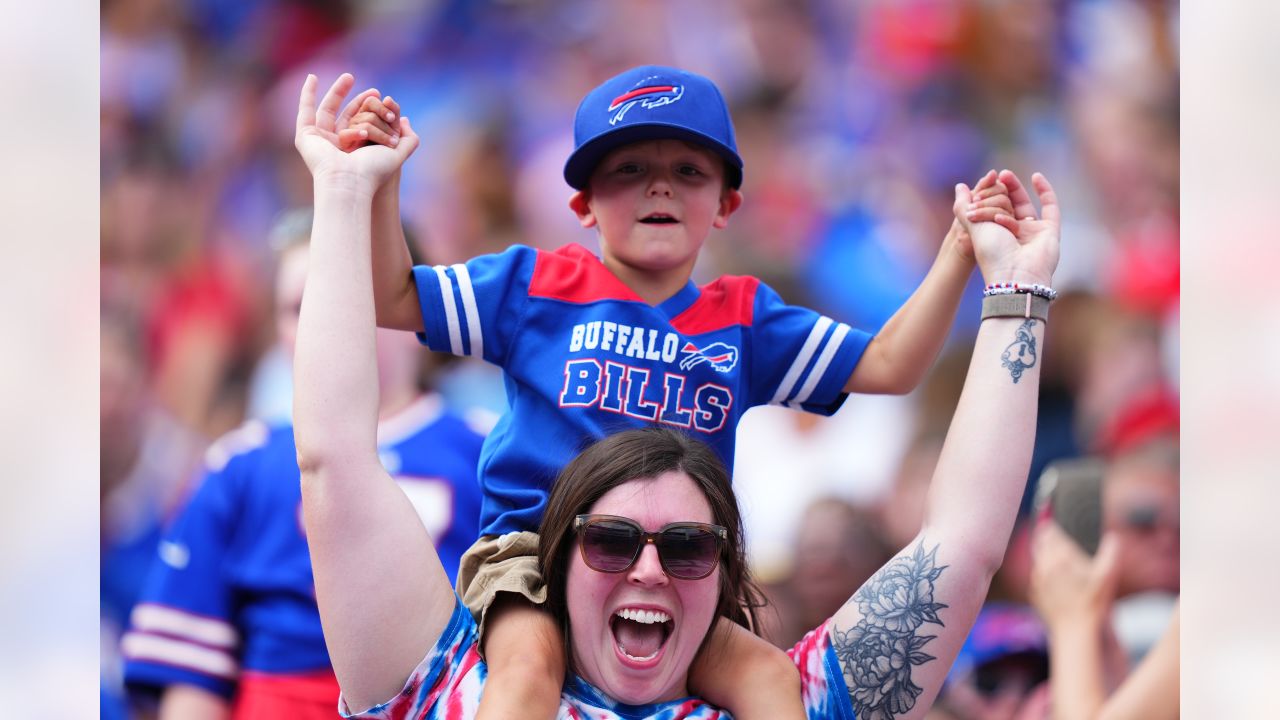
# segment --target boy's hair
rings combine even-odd
[[[593,171],[603,157],[619,146],[647,140],[678,139],[705,147],[717,153],[725,162],[727,187],[736,189],[741,186],[743,162],[738,153],[732,121],[724,98],[714,83],[701,75],[670,67],[648,65],[634,68],[609,79],[588,93],[577,108],[574,121],[575,149],[566,162],[564,176],[569,185],[578,190],[584,190]]]

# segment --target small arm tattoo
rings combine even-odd
[[[832,643],[850,692],[856,717],[860,720],[890,720],[911,710],[924,689],[911,682],[912,668],[936,659],[921,649],[937,635],[921,635],[916,632],[925,624],[944,625],[937,612],[949,606],[932,601],[935,581],[948,566],[936,566],[937,544],[927,553],[922,540],[910,555],[899,557],[876,573],[854,596],[862,616],[857,625],[845,632],[832,626]]]
[[[1009,369],[1014,383],[1018,382],[1024,371],[1034,366],[1037,361],[1037,349],[1036,340],[1032,332],[1036,322],[1029,318],[1017,329],[1015,339],[1003,352],[1001,358],[1003,367]]]

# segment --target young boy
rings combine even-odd
[[[375,300],[379,326],[414,330],[431,349],[484,359],[504,367],[510,409],[487,440],[479,469],[485,494],[480,541],[464,556],[457,589],[482,624],[482,645],[492,678],[478,717],[553,717],[566,669],[560,631],[535,605],[545,598],[536,563],[537,529],[550,485],[565,462],[589,441],[619,430],[655,423],[679,426],[712,445],[731,470],[737,421],[748,407],[772,403],[831,415],[849,393],[907,393],[923,378],[944,341],[974,262],[968,238],[955,222],[923,284],[875,337],[807,309],[787,305],[770,288],[750,277],[725,277],[699,288],[689,280],[699,251],[712,228],[723,228],[741,204],[742,167],[727,106],[716,85],[702,76],[669,67],[643,66],[609,79],[586,96],[575,113],[575,149],[565,166],[564,179],[577,191],[568,203],[582,225],[600,232],[601,258],[574,244],[551,253],[522,246],[448,267],[411,267],[400,230],[397,175],[372,197]],[[695,663],[692,690],[743,718],[803,718],[795,666],[769,644],[722,618],[707,652]],[[366,90],[339,114],[337,109],[354,81],[344,74],[322,104],[337,118],[330,139],[347,150],[369,141],[391,146],[414,134],[393,100]],[[992,171],[979,182],[969,214],[974,221],[995,220],[1016,228],[1006,190]]]

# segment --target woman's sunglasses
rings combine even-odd
[[[575,517],[574,529],[579,535],[582,558],[586,565],[593,570],[609,573],[620,573],[630,568],[638,558],[645,544],[650,543],[655,545],[661,565],[667,575],[677,579],[694,580],[706,577],[717,567],[723,542],[727,539],[727,530],[722,526],[690,522],[679,522],[668,524],[656,532],[648,533],[632,520],[618,516],[585,514]]]

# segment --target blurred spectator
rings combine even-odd
[[[749,559],[757,576],[767,582],[786,576],[796,555],[796,544],[806,531],[804,515],[810,506],[825,497],[837,498],[861,507],[879,504],[891,491],[894,467],[913,419],[913,409],[909,398],[880,396],[856,396],[833,417],[825,418],[780,407],[756,407],[746,414],[739,426],[735,460],[734,484],[743,512]]]
[[[1059,720],[1106,718],[1172,718],[1179,717],[1178,664],[1179,625],[1176,605],[1159,631],[1155,648],[1131,675],[1127,671],[1127,661],[1113,634],[1110,617],[1123,569],[1121,542],[1116,532],[1105,534],[1095,557],[1090,558],[1055,522],[1045,521],[1036,529],[1034,566],[1031,598],[1049,630],[1053,672],[1051,685],[1053,717]]]
[[[949,674],[936,704],[946,713],[957,720],[1049,720],[1050,716],[1048,685],[1046,681],[1049,677],[1049,650],[1044,626],[1030,607],[1018,604],[988,603],[982,609]]]
[[[1112,620],[1119,641],[1133,662],[1140,660],[1155,644],[1165,629],[1180,589],[1180,566],[1179,449],[1176,435],[1164,433],[1121,452],[1109,460],[1103,483],[1103,530],[1113,535],[1118,549],[1116,596]]]
[[[161,720],[212,717],[255,718],[335,718],[339,692],[324,643],[301,515],[301,487],[291,424],[250,421],[214,444],[206,455],[205,477],[168,533],[150,570],[143,598],[131,611],[130,630],[122,639],[127,684],[140,698],[157,696]],[[446,572],[456,575],[458,559],[478,534],[480,495],[475,476],[483,436],[461,418],[446,411],[439,396],[419,388],[421,352],[413,334],[378,329],[379,453],[390,474],[398,480],[433,538]],[[278,338],[288,357],[292,355],[309,254],[310,211],[296,211],[281,221],[276,317]]]
[[[913,396],[917,405],[915,425],[912,438],[899,456],[888,491],[877,505],[879,519],[890,547],[906,546],[919,532],[922,526],[929,487],[936,467],[949,421],[954,412],[970,361],[971,347],[958,347],[941,355],[926,383]]]
[[[890,546],[885,542],[873,513],[836,498],[824,498],[812,502],[805,510],[798,526],[790,572],[782,581],[770,584],[770,596],[778,606],[778,626],[769,633],[770,639],[780,647],[789,648],[799,641],[803,633],[826,620],[849,599],[864,582],[892,557]]]
[[[916,438],[908,448],[901,461],[889,493],[879,507],[879,517],[888,543],[893,547],[903,546],[917,535],[922,527],[929,487],[942,447],[943,435],[923,434]]]
[[[1120,543],[1120,574],[1118,592],[1120,596],[1152,591],[1177,593],[1179,589],[1180,526],[1179,515],[1179,451],[1176,437],[1167,435],[1149,441],[1113,457],[1108,464],[1103,489],[1104,526],[1106,531],[1115,533]]]
[[[148,388],[147,365],[140,336],[142,323],[131,313],[117,305],[114,297],[103,298],[101,318],[100,393],[100,554],[101,657],[104,703],[115,706],[125,702],[118,642],[129,615],[140,594],[147,570],[154,559],[164,525],[169,521],[196,467],[204,441],[158,407]]]

